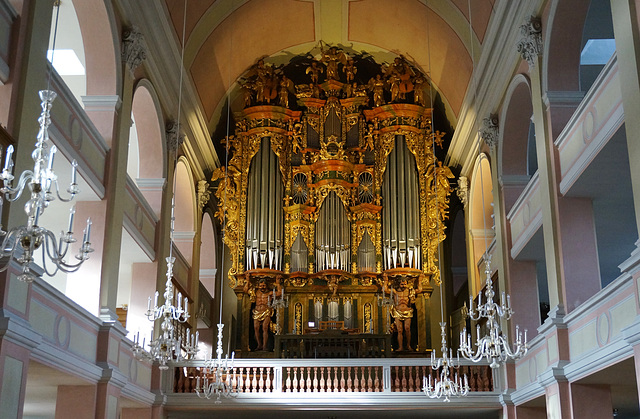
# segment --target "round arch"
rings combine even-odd
[[[174,242],[185,260],[191,265],[193,253],[193,241],[195,234],[196,219],[197,209],[195,191],[195,183],[186,158],[182,157],[177,162],[175,173],[175,186],[174,193],[175,207]]]
[[[77,15],[84,44],[85,55],[87,95],[118,95],[122,84],[122,78],[120,62],[120,37],[117,31],[118,27],[112,7],[109,3],[101,0],[72,0]]]
[[[156,214],[160,215],[162,195],[166,171],[165,158],[166,154],[164,136],[162,130],[163,120],[158,98],[152,84],[147,79],[143,79],[138,82],[133,95],[132,110],[132,126],[130,134],[127,170],[130,177],[135,180],[141,192]]]
[[[200,262],[200,280],[212,297],[214,299],[216,294],[215,279],[217,268],[217,250],[215,237],[216,237],[215,225],[212,219],[212,215],[209,211],[205,211],[202,220],[201,227]]]
[[[532,118],[533,110],[531,96],[530,82],[526,76],[519,74],[513,78],[507,90],[506,97],[500,118],[501,124],[498,154],[498,175],[502,180],[502,184],[505,203],[505,210],[507,214],[529,181],[528,164],[530,149],[530,130],[532,126]]]
[[[477,157],[470,182],[469,201],[469,225],[471,244],[470,260],[473,265],[474,276],[473,287],[471,291],[476,292],[482,288],[482,283],[484,268],[481,264],[484,259],[484,255],[491,243],[495,235],[493,228],[494,223],[493,218],[493,186],[490,163],[488,157],[483,153]]]

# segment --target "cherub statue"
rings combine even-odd
[[[319,83],[319,75],[325,70],[320,66],[318,65],[318,61],[314,60],[313,59],[310,66],[306,68],[305,74],[310,74],[311,78],[311,83],[315,84]]]

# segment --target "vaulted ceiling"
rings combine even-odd
[[[307,53],[318,54],[321,43],[340,46],[348,52],[365,52],[372,55],[377,62],[391,62],[396,55],[402,54],[428,75],[444,101],[450,121],[454,127],[471,80],[473,63],[477,61],[492,13],[495,0],[292,0],[201,0],[188,2],[185,19],[184,0],[166,0],[166,5],[178,40],[182,41],[183,25],[185,36],[184,63],[195,88],[210,131],[214,129],[228,91],[240,76],[261,57],[274,64],[284,64],[294,56]]]

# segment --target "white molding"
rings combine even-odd
[[[135,183],[139,189],[144,191],[151,190],[162,190],[166,183],[166,178],[136,178]]]
[[[540,172],[536,171],[527,184],[507,215],[507,220],[510,222],[521,208],[529,199],[529,195],[534,188],[538,187],[539,181],[539,173]]]
[[[117,112],[120,108],[122,104],[122,101],[119,95],[91,95],[89,96],[81,96],[85,111],[96,111]]]

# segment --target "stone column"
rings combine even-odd
[[[625,116],[625,125],[629,158],[631,180],[637,227],[640,228],[640,140],[640,119],[636,117],[640,112],[640,35],[638,17],[638,3],[633,0],[611,0],[611,7],[617,54],[617,60],[621,85],[625,87],[621,90]]]
[[[563,287],[562,254],[561,250],[556,171],[556,155],[550,125],[550,119],[547,106],[543,101],[544,93],[542,82],[542,27],[539,19],[533,18],[523,25],[523,33],[527,33],[518,44],[518,49],[529,64],[529,70],[531,81],[531,93],[533,109],[533,119],[535,126],[536,148],[537,153],[540,194],[542,206],[542,223],[544,238],[544,245],[551,311],[549,316],[554,317],[556,312],[563,313],[566,305]]]
[[[104,252],[102,258],[100,297],[100,316],[104,321],[113,322],[118,319],[115,312],[118,282],[118,269],[120,261],[125,196],[124,192],[126,188],[128,147],[132,107],[134,79],[134,71],[146,56],[146,49],[142,35],[135,28],[123,30],[122,56],[123,70],[122,105],[120,111],[115,120],[115,125],[114,129],[115,137],[111,144],[108,162],[105,197],[106,202],[105,219],[104,242]]]

